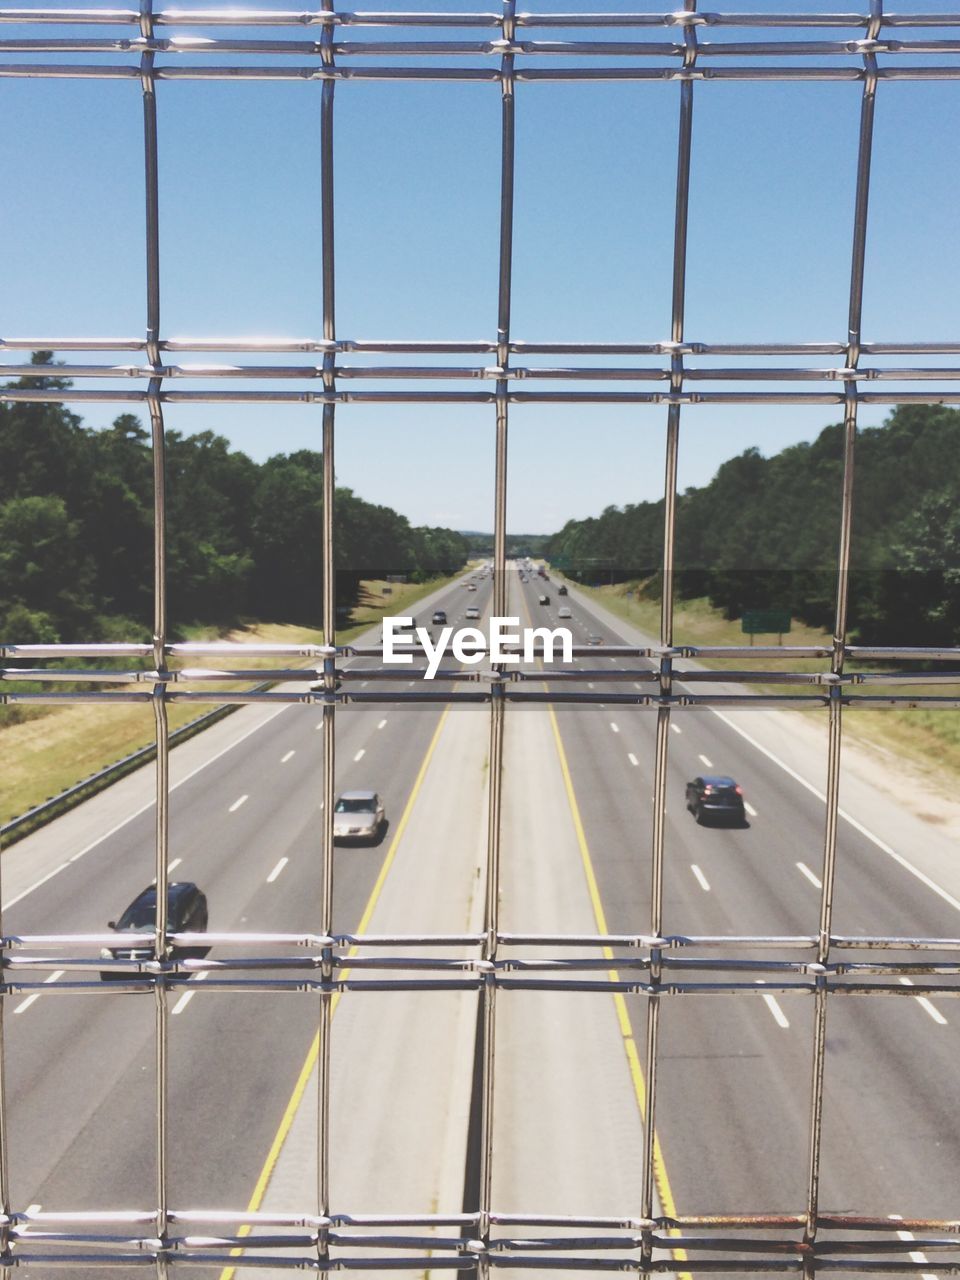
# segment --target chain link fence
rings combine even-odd
[[[68,1268],[146,1265],[161,1276],[190,1267],[455,1269],[487,1272],[491,1267],[654,1272],[958,1273],[960,1221],[826,1212],[820,1197],[828,1013],[843,995],[885,1000],[960,994],[960,937],[862,937],[837,934],[833,914],[844,715],[849,707],[872,705],[958,709],[960,699],[935,687],[951,678],[929,664],[957,659],[957,648],[867,647],[848,644],[848,599],[858,417],[862,405],[960,404],[956,370],[929,361],[960,354],[960,341],[864,342],[861,330],[875,108],[887,80],[960,80],[960,14],[887,14],[877,0],[864,13],[698,12],[690,0],[677,12],[519,13],[513,0],[491,13],[214,10],[157,10],[145,0],[139,9],[0,8],[0,78],[128,79],[139,83],[142,98],[147,302],[144,336],[29,334],[0,339],[7,374],[27,384],[50,370],[17,361],[16,352],[47,348],[72,357],[57,372],[71,387],[6,386],[4,401],[141,406],[152,426],[155,507],[153,643],[1,646],[6,703],[140,702],[152,709],[156,727],[155,920],[151,960],[119,962],[111,991],[142,991],[145,974],[155,1001],[157,1202],[141,1213],[38,1214],[11,1201],[7,1154],[8,1105],[0,1078],[0,1265]],[[380,650],[336,648],[334,484],[336,421],[355,404],[486,404],[496,425],[493,614],[508,615],[507,527],[508,429],[512,405],[661,405],[665,421],[663,590],[659,644],[605,649],[616,660],[599,688],[585,689],[581,670],[445,670],[433,684],[345,659],[377,659]],[[694,105],[711,81],[858,83],[861,97],[846,332],[808,343],[691,341],[684,322]],[[482,82],[502,105],[497,325],[484,340],[364,341],[339,334],[335,314],[335,103],[357,81]],[[169,339],[161,326],[158,114],[180,80],[319,82],[323,332],[303,340]],[[639,81],[678,102],[671,313],[667,332],[639,343],[543,342],[511,328],[516,115],[542,82],[592,83]],[[708,404],[834,406],[843,414],[843,482],[836,513],[839,547],[832,645],[741,648],[675,645],[673,588],[681,421]],[[220,402],[313,405],[323,420],[323,645],[294,647],[171,642],[168,632],[164,445],[166,405]],[[820,708],[828,724],[819,928],[802,938],[664,934],[665,818],[671,721],[678,709],[732,706]],[[313,932],[305,935],[171,933],[167,913],[170,813],[168,707],[177,702],[315,704],[322,713],[322,891]],[[489,774],[483,928],[478,934],[369,936],[333,932],[336,721],[341,706],[424,702],[484,704],[489,712]],[[501,842],[505,724],[510,706],[602,703],[641,709],[656,721],[651,851],[635,871],[650,880],[651,916],[628,934],[519,935],[501,928]],[[642,1193],[631,1218],[527,1214],[493,1202],[493,1113],[498,1003],[508,991],[546,990],[643,997]],[[170,1202],[167,1148],[170,1002],[200,972],[209,992],[313,992],[319,997],[316,1200],[285,1216],[236,1207],[212,1213]],[[473,1209],[458,1216],[364,1216],[330,1202],[331,1015],[339,992],[472,991],[480,1004]],[[756,973],[767,975],[763,992],[806,997],[813,1007],[805,1200],[789,1213],[764,1213],[763,1195],[723,1216],[665,1214],[658,1202],[656,1129],[663,1006],[686,996],[759,998]],[[37,992],[45,969],[67,971],[54,993],[65,1000],[102,990],[95,950],[117,935],[4,936],[5,999]],[[316,664],[318,685],[222,692],[251,655],[277,662],[257,680],[302,681],[304,657]],[[170,944],[232,944],[234,959],[171,960]],[[742,661],[736,674],[683,665],[692,658]],[[235,365],[177,362],[206,352],[236,352]],[[126,354],[126,365],[83,364],[83,352]],[[789,671],[799,658],[821,659],[820,675]],[[370,380],[409,382],[410,390],[364,390]],[[896,666],[873,674],[849,669],[862,659]],[[443,958],[451,944],[470,949],[469,960]],[[261,364],[268,355],[303,357],[301,363]],[[884,366],[891,356],[916,359],[914,368]],[[17,692],[26,679],[46,685],[47,692]],[[178,389],[189,380],[214,383],[213,390]],[[68,658],[78,665],[68,672],[44,664]],[[545,958],[523,957],[530,945],[549,949]],[[710,688],[736,680],[738,694]],[[571,361],[544,368],[533,357]],[[524,389],[532,378],[557,389]],[[316,390],[284,389],[308,379]]]

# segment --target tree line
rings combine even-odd
[[[61,404],[0,402],[0,638],[12,642],[129,638],[131,631],[150,634],[153,604],[153,464],[149,433],[134,414],[121,414],[108,429],[94,430]],[[245,617],[311,624],[319,622],[322,593],[323,456],[308,449],[274,456],[259,464],[209,430],[188,436],[174,430],[166,432],[167,573],[170,621],[174,628],[193,622],[229,625]],[[360,581],[400,573],[416,581],[457,572],[468,558],[465,538],[451,529],[416,527],[391,508],[366,502],[346,487],[336,487],[334,509],[338,609],[356,603]],[[71,385],[53,374],[9,385],[53,389]],[[51,352],[36,352],[32,363],[50,365]]]
[[[709,484],[680,494],[677,502],[675,592],[681,598],[705,597],[731,620],[754,608],[782,608],[806,624],[833,630],[844,447],[842,424],[827,426],[813,442],[795,444],[768,458],[753,447],[723,464]],[[857,435],[849,590],[851,631],[861,643],[884,644],[956,645],[960,638],[960,411],[940,406],[903,405],[895,408],[881,427],[862,429]],[[662,588],[663,501],[608,508],[597,517],[570,521],[549,540],[546,553],[551,562],[582,582],[636,581],[654,597]]]

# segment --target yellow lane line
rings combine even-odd
[[[311,1075],[316,1065],[319,1051],[319,1031],[314,1037],[245,1211],[249,1215],[259,1211],[279,1156],[301,1102]],[[423,759],[405,807],[356,931],[361,935],[368,926],[395,858],[400,841],[406,828],[439,739],[450,711],[449,703],[444,709]],[[237,1269],[229,1264],[221,1271],[220,1280],[233,1280]],[[335,1013],[342,994],[336,991],[331,1000],[331,1019]],[[238,1236],[245,1237],[251,1233],[253,1225],[245,1223],[239,1229]],[[354,944],[347,953],[348,958],[357,955],[358,946]],[[231,1256],[240,1256],[243,1252],[242,1246],[231,1249]],[[349,977],[350,969],[344,969],[339,980],[344,981]]]
[[[606,935],[609,931],[590,852],[555,711],[552,705],[547,706],[564,784],[598,932]],[[624,1046],[637,1103],[642,1117],[646,1107],[646,1085],[626,1002],[622,993],[616,992],[613,997],[619,1027]],[[676,1205],[666,1168],[659,1137],[654,1130],[654,1179],[663,1212],[668,1217],[677,1217]],[[676,1261],[686,1261],[689,1257],[684,1249],[678,1248],[672,1251]],[[520,593],[522,607],[530,626],[532,621],[524,594]],[[602,952],[605,959],[614,960],[614,954],[609,946],[604,945]],[[612,967],[607,974],[612,981],[620,982],[619,972]],[[691,1273],[681,1272],[679,1280],[692,1280]]]
[[[550,705],[548,710],[566,792],[570,808],[597,928],[602,935],[609,932],[591,857],[554,708]],[[619,1026],[625,1049],[638,1106],[643,1116],[646,1105],[646,1087],[639,1056],[626,1002],[622,993],[616,991],[613,996]],[[654,1130],[654,1178],[663,1211],[667,1217],[677,1217],[676,1205],[664,1161],[660,1140]],[[686,1250],[676,1249],[673,1254],[678,1261],[687,1260]],[[602,951],[605,959],[614,960],[614,954],[609,946],[604,945]],[[607,974],[612,981],[620,982],[620,974],[614,967]],[[690,1273],[680,1273],[688,1278]]]

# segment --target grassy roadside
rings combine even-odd
[[[960,772],[960,712],[951,710],[880,708],[850,708],[845,716],[844,729],[861,745],[880,754],[888,766],[890,754],[919,772],[936,790],[954,800]],[[673,624],[676,645],[742,645],[750,641],[742,633],[740,621],[728,621],[704,599],[677,602]],[[615,614],[651,636],[659,635],[660,606],[657,600],[635,598],[635,582],[610,586],[578,588]],[[776,671],[817,672],[829,668],[824,659],[758,659],[748,665]],[[794,622],[791,632],[783,638],[785,645],[829,645],[832,641],[826,632]],[[711,659],[703,664],[717,670],[743,669],[747,664],[741,659]],[[865,693],[908,693],[909,687],[878,683],[857,691]],[[788,690],[782,685],[750,685],[758,691],[784,693]],[[958,686],[939,685],[934,690],[936,694],[958,696]],[[758,637],[758,644],[776,643],[776,637]],[[862,664],[857,670],[878,670],[876,665]],[[800,715],[817,715],[816,711],[799,711]]]
[[[69,704],[31,708],[27,716],[0,726],[0,825],[139,749],[155,741],[154,718],[150,704]],[[402,613],[453,579],[448,577],[421,584],[388,584],[379,580],[364,583],[361,598],[345,627],[337,631],[337,644],[349,644],[388,613]],[[260,643],[288,644],[323,643],[321,630],[285,624],[252,623],[226,633],[207,627],[189,628],[186,637],[191,640],[230,640],[253,645]],[[205,705],[171,704],[168,714],[171,731],[179,728],[211,708]],[[233,657],[228,665],[264,669],[284,664],[274,659],[253,657],[242,661]],[[248,687],[248,681],[218,683],[217,688],[225,691]],[[306,665],[305,660],[295,660],[288,665]],[[207,660],[205,665],[217,665],[215,660]]]

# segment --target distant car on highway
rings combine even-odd
[[[559,619],[568,619],[572,618],[572,612],[569,606],[561,606],[558,610],[557,615]]]
[[[469,606],[465,612],[465,619],[470,620],[479,620],[480,616],[480,609],[476,606]]]
[[[697,777],[686,785],[686,807],[695,817],[698,823],[703,824],[708,817],[726,819],[742,826],[745,821],[745,811],[742,790],[733,778],[723,775],[706,775]]]
[[[173,882],[168,885],[167,908],[167,928],[170,933],[206,932],[208,924],[208,909],[206,897],[193,882]],[[124,933],[153,933],[156,921],[157,895],[156,885],[151,885],[140,893],[126,909],[117,921],[108,922],[109,929]],[[153,957],[153,945],[145,942],[142,946],[128,945],[101,948],[100,960],[147,960]],[[193,948],[169,945],[170,960],[205,955],[207,948]],[[101,971],[101,978],[105,980],[132,976],[119,971]]]
[[[563,596],[568,596],[568,590],[565,585],[560,585],[558,588],[558,595]]]
[[[442,609],[439,609],[434,611],[432,618],[432,625],[443,625],[447,623],[447,616],[446,611]]]
[[[344,791],[335,802],[333,820],[334,840],[339,842],[367,840],[376,841],[380,836],[385,820],[385,810],[382,800],[375,791],[363,790]]]
[[[550,599],[549,595],[545,594],[540,594],[538,600],[539,604],[542,606],[546,606],[550,604]]]
[[[477,591],[477,586],[473,583],[468,583],[466,588],[470,591]]]
[[[587,644],[593,646],[599,646],[604,644],[603,637],[595,633],[591,633],[587,635]]]

